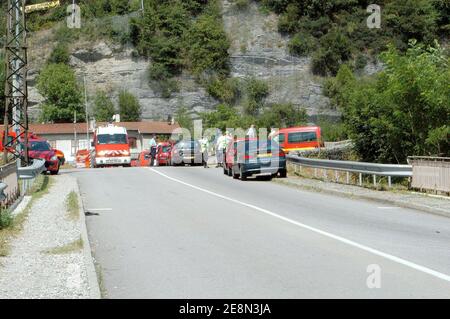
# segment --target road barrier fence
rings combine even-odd
[[[0,205],[2,210],[7,208],[13,204],[20,196],[20,191],[18,179],[17,165],[16,161],[11,163],[7,164],[0,167]]]
[[[26,194],[32,187],[36,178],[37,177],[46,170],[45,164],[45,160],[41,159],[33,159],[31,165],[24,167],[20,167],[18,170],[18,177],[22,182],[22,194]]]
[[[378,183],[377,177],[382,176],[388,178],[388,186],[392,188],[392,178],[395,177],[411,178],[413,173],[412,166],[408,165],[382,164],[349,161],[331,160],[307,158],[296,155],[288,155],[287,159],[290,164],[294,166],[295,172],[301,172],[302,167],[314,168],[314,177],[319,178],[319,170],[325,171],[324,176],[327,180],[328,178],[327,170],[335,171],[334,178],[335,182],[339,182],[338,172],[346,172],[346,183],[350,185],[350,174],[354,173],[358,174],[358,182],[359,186],[363,186],[363,176],[368,174],[372,176],[374,186],[377,187]]]

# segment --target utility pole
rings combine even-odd
[[[87,148],[90,152],[90,147],[91,147],[90,143],[89,132],[89,122],[88,107],[87,94],[86,81],[86,77],[84,73],[83,75],[84,88],[85,102],[85,108],[86,126],[86,132]]]
[[[25,12],[25,4],[26,0],[8,0],[8,5],[6,15],[7,26],[6,33],[5,58],[6,70],[5,93],[6,98],[4,120],[4,148],[3,159],[5,163],[9,161],[8,152],[12,153],[14,159],[21,159],[21,164],[18,160],[18,165],[26,165],[28,162],[28,122],[27,105],[28,99],[27,84],[26,80],[27,76],[27,42]],[[12,112],[11,123],[9,123],[9,115]],[[11,137],[11,131],[15,132]]]
[[[77,131],[76,125],[77,123],[77,114],[75,109],[74,114],[74,122],[73,120],[74,126],[74,155],[76,156],[78,150],[78,146]]]

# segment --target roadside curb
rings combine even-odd
[[[431,207],[410,202],[394,200],[390,199],[382,199],[378,197],[368,195],[358,194],[350,192],[341,191],[333,190],[312,186],[303,185],[292,182],[288,180],[277,180],[276,183],[290,187],[296,188],[312,192],[316,191],[332,195],[340,196],[341,197],[354,198],[366,200],[381,203],[395,205],[404,208],[412,209],[427,213],[444,217],[450,218],[450,212],[446,210]]]
[[[77,188],[76,189],[78,197],[79,209],[80,220],[81,228],[81,235],[83,242],[83,253],[86,267],[89,286],[89,294],[91,299],[101,299],[101,295],[100,288],[92,254],[91,247],[88,235],[84,207],[78,182],[76,179]]]
[[[9,209],[11,216],[15,217],[16,216],[26,208],[31,200],[32,196],[20,196],[20,197]]]

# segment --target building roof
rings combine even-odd
[[[86,123],[57,123],[53,124],[29,124],[29,131],[38,135],[67,134],[73,134],[76,129],[77,134],[81,134],[86,133],[87,128]],[[125,127],[129,131],[137,131],[143,134],[170,134],[176,129],[180,126],[176,123],[172,125],[167,122],[149,121],[143,121],[141,122],[123,122],[115,123],[115,125]],[[108,123],[97,123],[97,126],[105,125]]]

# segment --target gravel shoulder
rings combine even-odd
[[[53,176],[49,192],[40,198],[33,202],[27,218],[23,224],[23,229],[17,237],[11,239],[9,256],[0,258],[0,298],[33,298],[72,299],[99,298],[98,288],[92,261],[86,229],[76,178],[66,175]],[[78,206],[79,216],[69,215],[66,200],[71,191],[78,195]]]
[[[290,175],[287,179],[278,179],[273,181],[278,183],[293,187],[297,187],[306,190],[317,191],[347,197],[359,198],[402,207],[414,209],[421,211],[446,217],[450,217],[450,198],[442,196],[435,196],[413,192],[399,191],[379,191],[357,186],[341,184],[294,176]]]

